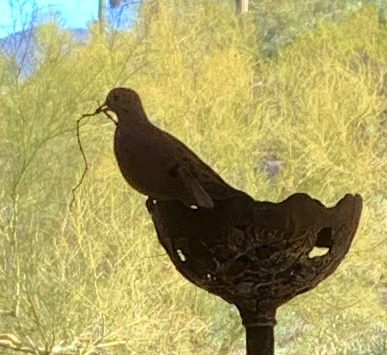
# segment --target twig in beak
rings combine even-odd
[[[72,190],[72,199],[70,203],[69,208],[71,209],[75,201],[75,194],[76,190],[80,187],[85,177],[88,170],[88,164],[80,138],[80,124],[83,119],[87,117],[91,117],[95,116],[100,113],[104,113],[116,126],[118,124],[117,123],[113,118],[107,111],[108,111],[108,107],[105,105],[100,105],[95,111],[94,113],[87,114],[83,114],[77,121],[77,128],[76,130],[77,140],[82,157],[84,161],[84,170],[82,174],[80,179],[77,184]]]

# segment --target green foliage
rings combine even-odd
[[[268,60],[254,16],[235,17],[233,2],[160,0],[146,2],[139,21],[131,31],[110,33],[104,39],[95,24],[90,27],[90,38],[85,45],[76,44],[69,34],[52,25],[38,27],[37,69],[33,76],[22,79],[13,71],[14,81],[3,80],[0,101],[0,251],[0,334],[14,334],[24,346],[68,348],[69,353],[84,350],[121,354],[229,354],[243,347],[243,330],[234,308],[188,283],[174,269],[158,242],[142,197],[127,187],[119,173],[112,152],[112,125],[103,118],[91,118],[82,125],[81,138],[90,169],[77,195],[73,210],[69,211],[71,192],[82,172],[83,164],[75,136],[75,123],[82,113],[91,112],[113,86],[129,86],[139,91],[151,120],[183,140],[229,182],[260,200],[278,201],[295,192],[306,192],[330,205],[347,192],[360,192],[365,200],[363,218],[352,249],[338,271],[315,290],[297,298],[279,310],[277,332],[278,351],[284,350],[287,354],[346,353],[382,353],[386,334],[386,305],[381,297],[386,267],[386,205],[387,193],[386,102],[386,27],[378,25],[375,7],[365,7],[336,21],[317,21],[312,32],[299,34],[289,46],[280,45],[276,58]],[[305,18],[297,15],[300,9],[285,7],[299,2],[285,1],[276,9],[271,1],[262,1],[266,13],[289,13],[283,25],[302,27]],[[282,161],[279,175],[269,179],[263,170],[264,158],[271,155]],[[0,71],[11,64],[1,58]]]
[[[387,7],[387,0],[381,0],[306,0],[302,1],[286,0],[279,1],[273,0],[249,0],[249,15],[253,17],[256,29],[262,41],[262,55],[271,57],[276,54],[280,48],[292,42],[294,39],[311,32],[322,22],[340,23],[353,13],[357,12],[367,5],[373,5],[379,8],[382,15]]]

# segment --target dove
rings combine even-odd
[[[148,119],[139,96],[135,91],[129,88],[118,87],[111,90],[108,94],[104,103],[97,109],[96,113],[111,111],[116,115],[117,119],[114,140],[114,150],[117,162],[123,177],[132,188],[156,201],[179,201],[187,207],[194,209],[198,208],[213,209],[216,202],[227,199],[233,196],[243,193],[227,184],[219,175],[182,142],[167,132],[159,128]]]

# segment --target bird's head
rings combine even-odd
[[[111,90],[108,94],[104,104],[97,109],[97,113],[103,112],[110,111],[114,112],[117,116],[119,122],[128,117],[141,117],[146,118],[145,114],[140,97],[134,90],[127,88],[123,88],[119,87]]]

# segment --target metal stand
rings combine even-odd
[[[348,251],[357,229],[362,209],[362,198],[358,195],[347,195],[331,208],[327,208],[320,202],[311,198],[305,194],[295,194],[280,203],[263,202],[255,201],[245,194],[216,203],[213,210],[204,209],[192,210],[175,201],[147,201],[147,207],[152,217],[159,240],[179,272],[196,285],[236,306],[239,310],[246,333],[246,346],[248,355],[274,355],[274,331],[276,310],[294,297],[310,290],[334,272]],[[315,245],[329,247],[329,253],[310,259],[309,254]]]

